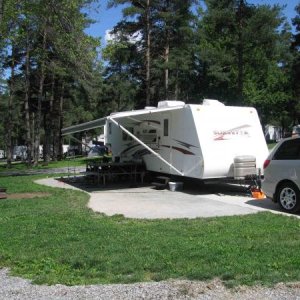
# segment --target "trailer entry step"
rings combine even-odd
[[[163,183],[155,182],[150,183],[157,189],[159,190],[166,189],[167,188],[167,184]]]

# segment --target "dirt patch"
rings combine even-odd
[[[7,199],[29,199],[39,197],[46,197],[51,195],[50,193],[40,192],[36,192],[32,193],[21,193],[7,194]]]

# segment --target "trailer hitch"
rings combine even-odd
[[[266,197],[261,188],[263,186],[261,185],[262,179],[261,171],[260,168],[257,175],[255,175],[251,176],[251,183],[247,189],[253,198],[258,199],[265,199]]]

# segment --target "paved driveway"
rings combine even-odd
[[[90,188],[77,183],[71,185],[51,178],[37,180],[38,183],[54,187],[69,188],[83,190],[89,193],[90,199],[88,203],[88,207],[97,212],[103,213],[109,216],[117,214],[121,214],[129,218],[153,219],[162,218],[190,218],[241,215],[255,213],[259,211],[268,211],[288,215],[280,211],[278,206],[269,199],[259,200],[254,199],[246,192],[244,187],[240,186],[225,184],[207,184],[190,186],[179,192],[172,192],[168,190],[156,190],[149,186],[144,187],[130,188],[127,186],[111,186],[108,188]]]

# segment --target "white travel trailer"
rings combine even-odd
[[[114,161],[120,162],[133,161],[144,161],[147,170],[162,173],[200,179],[225,178],[239,178],[254,174],[263,169],[263,163],[268,154],[268,149],[256,110],[251,107],[240,107],[226,106],[219,101],[206,99],[201,105],[186,104],[180,101],[160,101],[157,107],[144,107],[146,109],[114,113],[107,117],[63,129],[63,135],[71,134],[77,132],[104,126],[105,145],[111,150]]]
[[[23,161],[27,159],[27,147],[23,145],[18,145],[13,148],[13,159],[16,160],[21,160]]]

